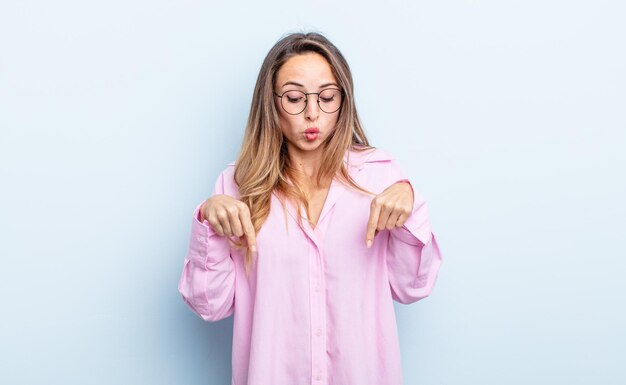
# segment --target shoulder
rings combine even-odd
[[[345,161],[348,166],[361,170],[365,168],[377,168],[385,164],[389,164],[397,159],[396,157],[388,151],[384,149],[376,147],[372,147],[368,148],[359,146],[348,150],[346,154]]]
[[[222,169],[217,178],[216,183],[216,187],[215,191],[235,197],[239,197],[239,189],[234,177],[235,165],[235,161],[229,163],[224,167]]]
[[[234,181],[235,161],[229,163],[224,166],[222,166],[222,168],[218,175],[218,179],[223,179],[225,183],[226,182]]]
[[[391,152],[385,149],[379,148],[371,148],[363,151],[350,151],[349,155],[351,159],[350,163],[351,165],[352,175],[358,183],[371,191],[381,191],[390,185],[402,179],[408,179],[404,168],[400,163],[397,157]]]

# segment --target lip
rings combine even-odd
[[[305,130],[305,133],[318,133],[320,132],[319,128],[315,127],[310,127]]]

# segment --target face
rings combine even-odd
[[[273,96],[278,113],[280,127],[287,141],[287,146],[290,153],[297,152],[301,153],[308,152],[314,152],[321,148],[321,144],[329,137],[337,122],[340,110],[330,113],[322,111],[317,102],[318,95],[310,94],[305,109],[300,114],[292,115],[286,112],[281,105],[281,98],[275,95]],[[313,92],[318,92],[327,88],[341,89],[336,79],[329,64],[324,57],[317,53],[308,52],[290,58],[281,66],[277,74],[274,90],[278,95],[283,95],[283,104],[286,105],[296,99],[288,99],[284,92],[291,90],[299,90],[306,93]],[[321,99],[322,109],[329,105],[328,99]],[[318,128],[319,134],[307,133],[307,128],[310,132],[312,128]]]

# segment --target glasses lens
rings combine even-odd
[[[336,89],[327,89],[323,90],[319,96],[319,105],[322,110],[327,113],[331,113],[336,111],[341,107],[342,96],[340,91]]]
[[[296,90],[291,90],[286,92],[282,95],[281,102],[283,107],[286,112],[290,114],[300,114],[306,107],[307,100],[304,92]],[[336,89],[324,89],[319,96],[319,106],[321,110],[327,113],[332,113],[336,111],[340,108],[342,100],[342,95],[340,90]]]
[[[281,101],[283,107],[287,113],[293,114],[297,114],[303,111],[305,107],[306,103],[306,96],[303,92],[295,90],[291,90],[284,93]]]

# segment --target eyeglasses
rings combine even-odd
[[[313,92],[307,93],[297,90],[289,90],[280,95],[275,92],[272,93],[281,98],[281,106],[288,114],[295,115],[299,114],[304,111],[308,102],[308,95],[314,94],[318,96],[317,101],[318,105],[323,112],[328,113],[335,113],[341,106],[345,93],[338,89],[328,88],[316,93]]]

